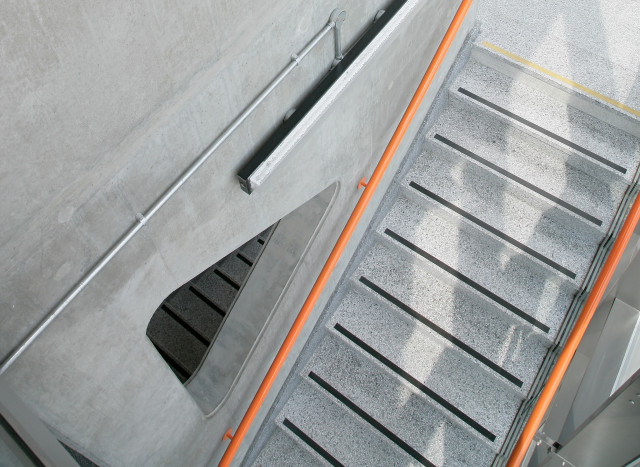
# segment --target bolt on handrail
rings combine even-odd
[[[473,0],[462,0],[460,5],[423,77],[374,171],[322,269],[300,311],[282,344],[240,423],[235,434],[231,435],[231,430],[226,431],[224,438],[232,439],[218,466],[228,466],[233,458],[240,444],[266,396],[291,349],[347,244],[366,207],[409,126],[452,42]]]
[[[290,62],[248,106],[229,125],[172,184],[151,206],[146,212],[135,214],[136,222],[129,229],[74,286],[56,305],[14,349],[1,363],[0,370],[0,375],[4,373],[17,359],[53,321],[119,252],[137,233],[168,201],[209,158],[267,97],[293,69],[297,67],[301,61],[326,34],[335,28],[335,41],[341,41],[340,30],[345,14],[343,10],[335,9],[329,21],[298,54],[292,54]],[[336,43],[335,49],[337,54],[342,47]],[[342,58],[337,56],[334,60],[338,61]]]
[[[539,427],[549,407],[598,305],[606,289],[633,232],[640,219],[640,195],[637,195],[635,200],[620,231],[577,320],[539,397],[507,462],[507,467],[516,467],[520,466]]]

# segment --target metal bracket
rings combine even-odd
[[[555,459],[555,461],[563,466],[570,467],[575,467],[574,465],[557,452],[562,447],[558,443],[544,433],[539,431],[534,435],[534,439],[536,446],[541,447],[546,450],[547,459]],[[544,447],[540,446],[544,444]]]
[[[295,113],[296,109],[297,108],[291,108],[286,112],[284,116],[283,121],[286,121]]]
[[[334,29],[335,47],[335,56],[334,65],[343,59],[342,47],[341,40],[341,29],[344,22],[346,18],[346,10],[334,9],[330,15],[329,24],[332,24]]]

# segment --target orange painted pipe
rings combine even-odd
[[[517,467],[521,465],[532,440],[557,390],[597,307],[604,293],[633,232],[640,218],[640,196],[637,196],[618,236],[605,262],[565,345],[544,387],[512,453],[506,467]]]
[[[274,359],[264,379],[249,406],[221,460],[218,466],[228,466],[259,409],[285,360],[340,257],[365,209],[403,137],[438,69],[473,0],[463,0],[433,58],[372,175],[329,256],[281,347]]]

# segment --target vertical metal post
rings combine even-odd
[[[342,47],[341,40],[341,28],[346,18],[346,10],[334,9],[331,14],[330,19],[330,24],[334,24],[335,50],[335,56],[334,65],[343,59]]]

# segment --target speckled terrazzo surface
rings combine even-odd
[[[399,465],[488,466],[498,451],[575,295],[581,288],[589,267],[640,161],[640,139],[600,118],[567,104],[568,100],[545,94],[545,86],[531,86],[531,76],[519,81],[523,66],[503,57],[478,62],[481,41],[487,41],[632,107],[640,108],[640,36],[629,42],[631,29],[640,24],[640,10],[633,0],[570,2],[539,2],[483,0],[479,11],[483,24],[474,54],[459,75],[452,77],[442,93],[443,111],[416,141],[410,164],[397,176],[368,233],[298,364],[268,425],[254,465],[279,465],[278,445],[288,460],[297,442],[299,455],[322,459],[316,447],[287,430],[285,420],[291,421],[342,465]]]
[[[524,0],[480,0],[478,18],[482,23],[481,39],[491,42],[543,67],[579,83],[635,109],[640,111],[640,40],[638,32],[640,21],[640,9],[637,0],[583,0],[575,1],[553,0],[538,1]]]

